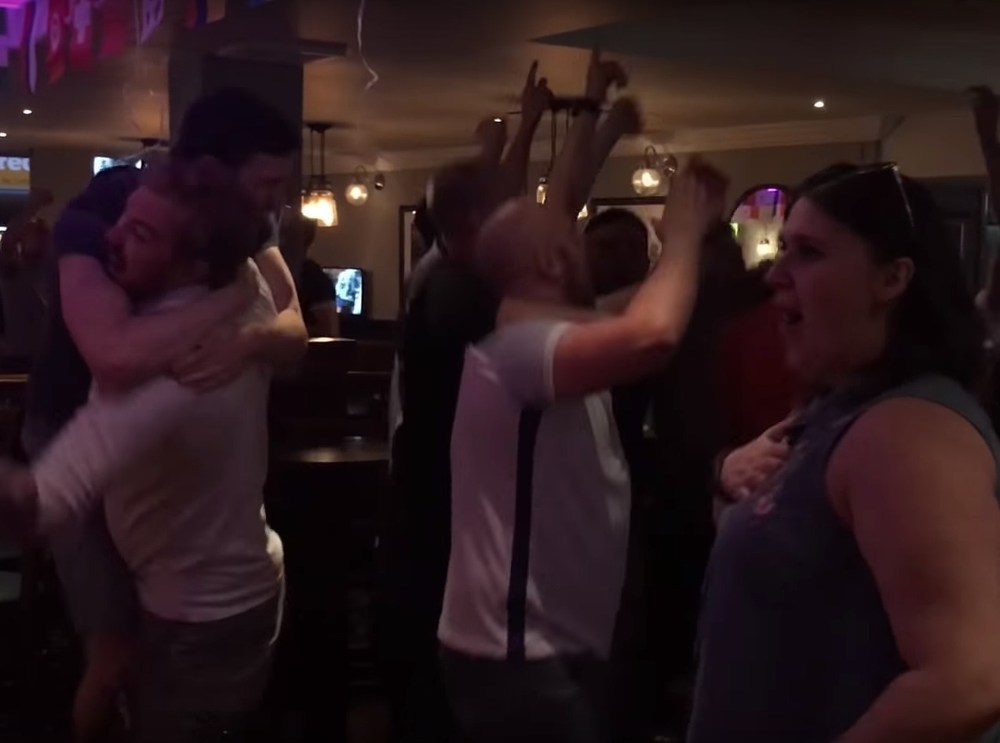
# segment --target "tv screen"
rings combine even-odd
[[[117,159],[105,156],[95,156],[93,159],[93,176],[105,169],[116,166],[130,164],[129,158],[121,158]],[[130,161],[138,169],[143,168],[143,160]]]
[[[365,308],[365,295],[367,288],[366,274],[363,269],[352,267],[339,267],[335,268],[323,268],[333,285],[337,310],[340,313],[355,315],[363,315]]]

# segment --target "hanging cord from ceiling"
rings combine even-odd
[[[360,0],[357,16],[357,40],[359,56],[363,65],[370,76],[364,90],[366,93],[378,82],[380,78],[377,72],[372,68],[367,59],[364,51],[363,38],[364,18],[367,4],[367,0]]]

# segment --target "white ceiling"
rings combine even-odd
[[[273,0],[269,4],[194,34],[165,34],[152,45],[129,53],[88,73],[74,73],[32,98],[33,117],[18,114],[27,99],[15,94],[0,98],[0,127],[10,133],[5,148],[53,145],[130,148],[125,138],[166,135],[166,68],[171,48],[190,47],[211,48],[226,38],[284,36],[347,43],[348,56],[309,63],[305,68],[305,118],[344,123],[328,136],[328,147],[349,160],[399,159],[405,153],[466,145],[479,118],[515,109],[524,72],[535,58],[557,93],[574,94],[582,88],[588,48],[596,43],[625,63],[633,79],[629,90],[642,100],[651,139],[664,142],[695,129],[905,114],[959,106],[963,87],[981,82],[1000,84],[1000,6],[985,0],[911,0],[907,3],[800,0],[735,1],[509,0],[501,4],[463,0],[367,0],[363,29],[364,57],[380,77],[371,90],[357,43],[357,1]],[[829,103],[822,113],[810,107],[817,96]]]

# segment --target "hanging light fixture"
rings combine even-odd
[[[773,259],[777,254],[776,246],[772,244],[772,243],[765,233],[761,238],[756,247],[756,254],[758,259],[762,261]]]
[[[307,181],[307,188],[302,192],[301,212],[304,217],[316,221],[319,226],[326,227],[338,226],[339,220],[336,199],[328,184],[325,172],[325,133],[330,129],[330,124],[318,122],[311,122],[306,124],[310,131],[310,175]],[[319,139],[319,174],[315,170],[315,138]]]
[[[557,129],[556,110],[553,106],[550,110],[550,159],[546,174],[539,178],[535,194],[537,204],[543,204],[546,202],[549,178],[552,173],[556,159],[557,139],[558,130]]]
[[[354,175],[345,192],[345,196],[349,204],[356,206],[361,206],[367,202],[369,195],[369,190],[366,184],[367,176],[367,171],[363,166],[359,166],[356,170]]]
[[[547,176],[540,177],[536,188],[535,196],[537,204],[543,204],[546,202],[548,186],[548,180]]]
[[[331,189],[312,188],[303,197],[301,212],[304,217],[316,221],[321,227],[330,227],[337,226],[339,222],[336,199]]]
[[[644,164],[633,173],[631,181],[634,192],[640,196],[651,196],[656,194],[659,190],[663,180],[662,168],[659,156],[653,146],[647,146],[644,155]]]

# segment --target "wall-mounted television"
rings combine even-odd
[[[141,159],[121,158],[115,158],[104,156],[95,156],[93,159],[93,176],[101,171],[111,167],[131,164],[138,169],[143,168],[143,162]]]
[[[357,315],[363,315],[367,313],[367,307],[369,287],[369,278],[366,270],[355,267],[329,267],[323,269],[333,285],[337,311],[344,314]]]

